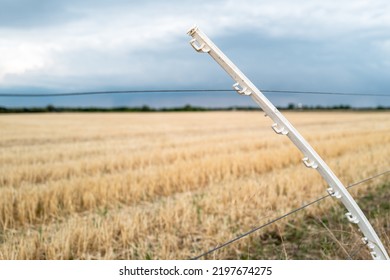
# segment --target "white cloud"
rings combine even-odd
[[[52,63],[51,52],[51,47],[46,45],[30,43],[31,42],[23,42],[16,44],[12,44],[6,45],[2,44],[0,47],[1,58],[0,77],[0,83],[6,75],[19,75],[27,72],[25,71],[42,69],[48,67]]]

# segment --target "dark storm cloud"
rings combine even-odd
[[[130,17],[133,10],[139,7],[146,6],[151,10],[156,6],[156,2],[151,0],[138,1],[118,0],[68,0],[0,0],[0,28],[13,28],[17,29],[24,28],[44,28],[56,26],[88,17],[96,11],[105,11],[108,13],[113,10],[118,9],[128,10]],[[177,1],[170,1],[169,5],[173,4]],[[112,14],[107,14],[108,19]]]
[[[41,0],[37,1],[21,0],[0,0],[0,28],[31,28],[44,27],[56,25],[60,25],[78,18],[82,15],[75,10],[70,9],[69,1],[59,1]]]

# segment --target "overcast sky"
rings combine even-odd
[[[331,91],[390,94],[390,2],[385,0],[314,1],[290,0],[189,1],[177,0],[172,1],[88,0],[0,0],[0,93],[68,92],[101,90],[211,88],[230,88],[233,82],[208,55],[196,53],[188,43],[190,38],[185,32],[196,23],[260,89]],[[216,107],[231,105],[252,105],[250,98],[231,93],[214,94],[146,94],[22,99],[0,98],[0,106],[40,106],[50,104],[58,106],[137,106],[145,104],[156,107],[175,106],[188,104]],[[266,93],[268,97],[278,105],[285,105],[291,102],[312,105],[348,104],[354,106],[365,106],[390,105],[390,98],[377,97],[315,96]]]

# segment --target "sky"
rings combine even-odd
[[[188,43],[191,38],[185,33],[196,23],[260,90],[289,90],[354,92],[368,94],[390,94],[390,2],[385,0],[330,0],[326,1],[282,0],[197,1],[181,0],[164,1],[96,0],[0,0],[0,93],[51,93],[116,90],[175,89],[230,89],[234,82],[208,55],[196,53]],[[187,104],[209,107],[242,106],[256,106],[250,98],[231,92],[219,93],[143,93],[127,95],[107,95],[74,97],[14,98],[0,97],[0,107],[44,106],[48,105],[82,107],[94,106],[103,107],[132,106],[173,107]],[[278,106],[285,106],[289,103],[326,106],[344,104],[356,107],[375,106],[390,106],[390,98],[373,96],[330,96],[265,93],[267,97]]]

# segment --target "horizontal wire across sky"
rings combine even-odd
[[[38,97],[52,97],[75,96],[95,95],[112,94],[125,94],[148,93],[202,93],[206,92],[211,93],[232,92],[236,90],[230,89],[151,89],[149,90],[135,90],[101,91],[76,92],[56,93],[0,93],[0,97],[15,98],[20,98],[25,97],[29,98]],[[286,93],[297,94],[320,95],[329,95],[350,96],[354,96],[389,97],[390,99],[390,94],[376,93],[367,93],[345,92],[312,91],[288,90],[280,90],[266,89],[260,91],[270,93]]]

